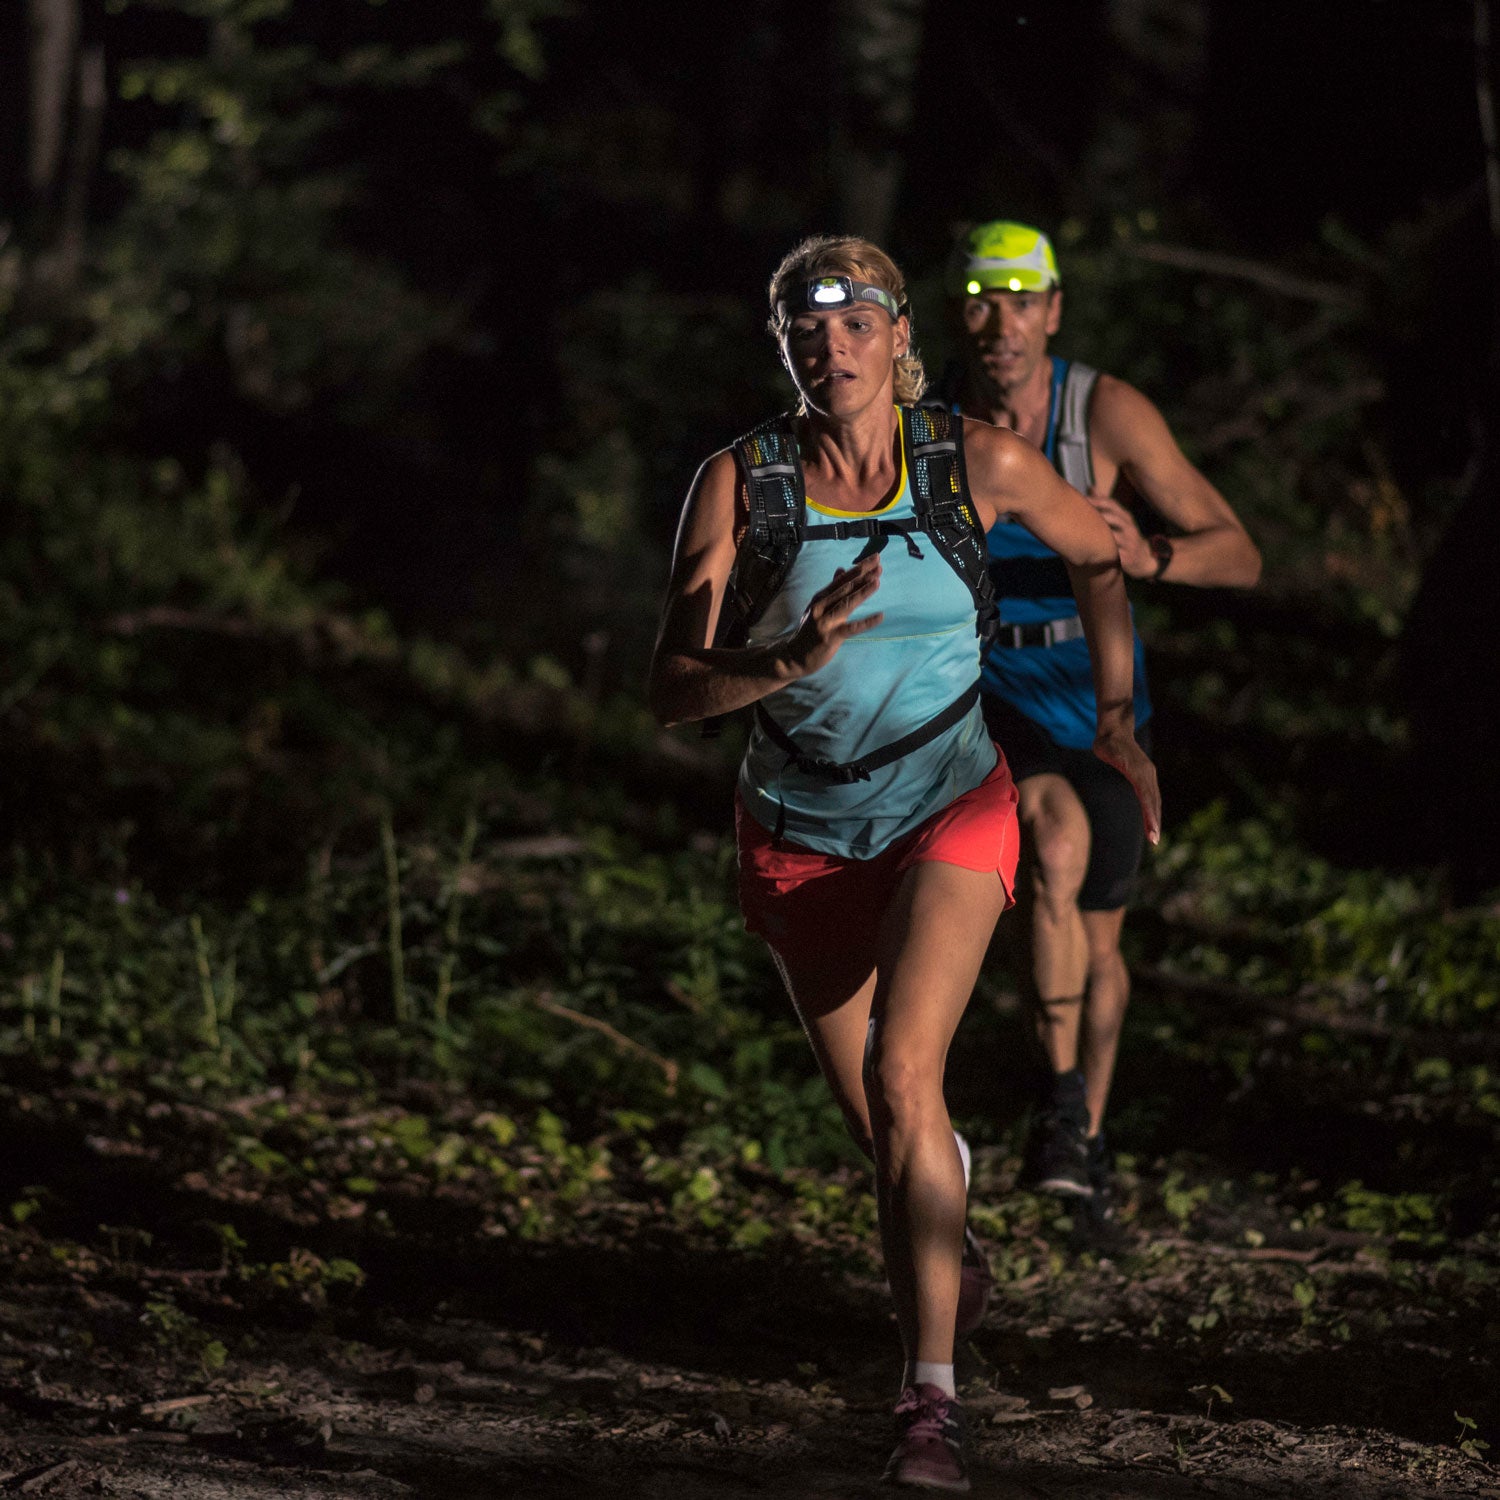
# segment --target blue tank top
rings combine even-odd
[[[922,532],[911,537],[920,556],[913,556],[902,538],[805,538],[781,588],[749,635],[749,644],[764,645],[796,630],[813,595],[871,550],[881,550],[881,586],[854,618],[883,612],[882,624],[845,642],[828,665],[764,698],[763,707],[807,755],[842,763],[858,759],[913,732],[951,704],[978,676],[979,654],[974,601],[967,585]],[[745,808],[769,831],[782,820],[782,837],[802,847],[847,858],[871,858],[985,779],[997,762],[978,703],[956,725],[862,781],[841,785],[813,777],[788,764],[788,756],[755,723],[740,772],[739,788]],[[895,520],[913,515],[914,506],[903,458],[900,487],[893,501],[873,514]],[[805,514],[842,518],[852,515],[804,499]]]
[[[1087,642],[1079,638],[1047,647],[992,647],[984,659],[981,674],[982,690],[1006,702],[1042,728],[1059,746],[1089,750],[1097,733],[1097,710]],[[1001,518],[987,533],[988,550],[992,559],[1057,559],[1059,555],[1023,526]],[[1000,597],[999,604],[1002,623],[1024,625],[1076,616],[1076,600],[1070,594],[1044,597]],[[1061,393],[1069,362],[1053,356],[1048,428],[1043,448],[1046,458],[1056,466],[1057,429]],[[1144,648],[1138,633],[1134,633],[1134,706],[1136,726],[1146,723],[1152,712],[1145,671]]]

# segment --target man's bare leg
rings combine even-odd
[[[1125,908],[1108,911],[1083,911],[1081,917],[1088,944],[1088,983],[1077,1055],[1084,1077],[1089,1116],[1088,1134],[1092,1138],[1100,1133],[1112,1082],[1122,1027],[1130,994],[1130,976],[1120,948]]]
[[[1038,1005],[1036,1023],[1039,1040],[1055,1074],[1071,1071],[1079,1066],[1081,1011],[1090,969],[1089,935],[1076,901],[1088,868],[1091,844],[1089,820],[1077,793],[1062,776],[1048,773],[1027,777],[1018,784],[1020,817],[1033,853],[1032,969]]]

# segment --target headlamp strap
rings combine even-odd
[[[877,286],[845,276],[825,276],[812,279],[789,288],[786,297],[778,301],[778,316],[783,321],[798,314],[842,308],[861,302],[872,304],[884,310],[895,323],[902,314],[903,308],[890,293]]]

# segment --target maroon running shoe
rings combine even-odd
[[[993,1278],[987,1255],[972,1230],[965,1227],[960,1285],[954,1336],[962,1340],[982,1327],[989,1303],[993,1284]]]
[[[963,1459],[964,1417],[962,1406],[931,1383],[905,1388],[894,1412],[901,1436],[883,1475],[884,1481],[900,1486],[966,1493],[971,1488]]]

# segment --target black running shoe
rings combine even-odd
[[[1036,1189],[1068,1197],[1089,1198],[1094,1190],[1089,1168],[1089,1146],[1086,1139],[1087,1117],[1083,1079],[1080,1072],[1075,1070],[1054,1076],[1049,1103],[1036,1118],[1027,1154],[1027,1167],[1023,1181]]]
[[[1039,1118],[1034,1140],[1032,1180],[1037,1190],[1069,1197],[1090,1198],[1094,1191],[1090,1173],[1089,1152],[1082,1123],[1054,1110],[1047,1110]]]

